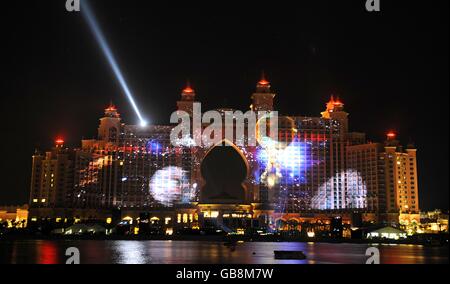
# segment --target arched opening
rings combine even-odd
[[[228,200],[238,202],[243,202],[245,199],[245,190],[243,183],[248,173],[248,163],[245,158],[237,147],[229,141],[225,140],[208,150],[201,164],[201,173],[205,181],[205,185],[202,189],[202,201],[207,202],[221,201]]]

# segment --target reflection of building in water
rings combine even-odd
[[[291,221],[315,220],[315,216],[334,216],[340,212],[358,211],[377,217],[380,213],[418,210],[417,178],[415,151],[411,146],[404,152],[391,141],[383,147],[380,143],[366,144],[365,134],[349,132],[348,115],[341,100],[332,97],[321,117],[283,116],[278,117],[278,142],[266,137],[258,137],[258,147],[240,143],[249,140],[249,133],[237,137],[235,123],[233,127],[234,138],[210,147],[196,147],[194,137],[182,137],[179,144],[173,145],[169,138],[174,125],[162,125],[138,126],[124,124],[115,106],[111,104],[100,121],[97,139],[83,140],[79,149],[67,150],[61,143],[45,156],[36,154],[33,158],[32,188],[30,202],[35,215],[51,211],[35,209],[66,208],[57,213],[70,215],[75,210],[84,209],[120,210],[136,217],[145,212],[152,212],[159,221],[170,218],[170,222],[180,219],[180,224],[208,224],[231,230],[241,227],[254,226],[276,226],[277,222],[287,224]],[[257,85],[256,91],[252,96],[251,110],[274,112],[274,94],[268,81],[264,77]],[[181,100],[177,102],[178,110],[186,111],[192,116],[196,95],[195,90],[189,86],[182,91]],[[222,114],[231,109],[219,109]],[[172,212],[169,218],[164,212]],[[202,130],[209,126],[203,123]]]

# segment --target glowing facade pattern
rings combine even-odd
[[[248,173],[243,183],[246,204],[261,204],[277,213],[287,214],[320,210],[362,209],[368,208],[366,173],[362,174],[356,169],[346,169],[346,162],[346,148],[350,140],[345,140],[347,125],[346,114],[340,101],[327,104],[327,109],[320,117],[278,116],[278,141],[267,137],[260,137],[256,131],[258,146],[246,146],[247,136],[234,137],[233,141],[226,141],[235,147],[248,167]],[[145,127],[122,124],[115,108],[112,116],[108,107],[98,132],[102,133],[101,140],[83,141],[84,147],[77,155],[76,170],[76,192],[74,199],[85,207],[154,208],[180,206],[202,201],[201,191],[205,184],[201,171],[202,161],[213,146],[203,147],[195,145],[193,137],[180,137],[177,143],[172,144],[170,140],[172,130],[176,126],[164,126],[150,125]],[[253,94],[254,104],[263,103],[262,109],[270,113],[272,104],[270,101],[275,95],[271,93],[268,85],[259,84],[257,89],[260,93]],[[183,91],[179,108],[189,111],[195,101],[195,91],[190,89]],[[203,123],[202,128],[209,127]],[[109,133],[115,137],[107,137]]]
[[[96,150],[92,151],[76,151],[75,168],[74,177],[75,179],[73,197],[73,203],[76,208],[86,208],[98,206],[107,206],[112,204],[112,199],[114,195],[113,189],[115,181],[114,171],[114,165],[118,163],[114,155],[110,155],[101,150]],[[111,185],[110,181],[114,181]]]
[[[346,171],[345,175],[347,178],[346,206],[346,207],[351,208],[362,209],[367,208],[367,188],[366,183],[360,173],[354,170],[350,169]]]
[[[329,179],[324,183],[320,185],[316,193],[312,198],[312,208],[319,210],[330,210],[335,209],[333,206],[335,198],[339,196],[339,193],[333,191],[332,183],[337,180],[339,181],[337,182],[346,183],[345,201],[344,205],[341,209],[363,209],[367,208],[367,187],[360,173],[354,170],[346,170],[338,175]]]
[[[193,190],[193,181],[191,183],[192,157],[190,148],[180,147],[174,147],[170,142],[170,135],[171,127],[161,126],[149,126],[144,128],[137,126],[126,126],[121,136],[119,148],[123,150],[123,165],[121,168],[121,176],[125,179],[121,185],[119,202],[120,206],[129,207],[170,207],[176,204],[183,203],[188,203],[195,200],[196,194]]]
[[[260,181],[268,184],[269,187],[273,187],[282,180],[288,185],[293,185],[305,181],[305,175],[299,176],[303,173],[304,175],[306,168],[311,165],[306,163],[306,156],[308,156],[310,145],[306,143],[294,141],[285,148],[279,147],[272,147],[259,149],[258,159],[260,163],[260,166],[263,171],[260,177]]]
[[[273,204],[274,208],[277,212],[298,212],[312,209],[311,204],[311,198],[316,192],[320,184],[326,177],[330,175],[330,168],[327,166],[330,159],[330,148],[333,135],[338,132],[338,126],[326,121],[302,117],[286,117],[281,120],[279,131],[279,141],[276,143],[267,143],[265,148],[260,149],[258,155],[260,175],[259,183],[260,201]]]
[[[198,120],[206,112],[197,111],[196,92],[189,86],[184,89],[177,104],[177,112],[184,112],[182,130],[193,128],[193,132],[178,132],[177,120],[170,125],[128,125],[123,123],[116,107],[111,104],[100,119],[97,139],[83,140],[81,148],[72,150],[63,147],[63,139],[57,139],[55,148],[44,155],[38,153],[33,156],[32,185],[30,196],[31,208],[44,209],[40,215],[46,218],[49,208],[56,208],[57,217],[84,214],[81,218],[91,219],[111,212],[125,214],[127,220],[138,220],[153,226],[166,226],[166,234],[173,234],[178,229],[203,228],[233,233],[244,233],[244,228],[256,228],[263,231],[282,230],[307,230],[308,236],[314,236],[313,226],[320,231],[333,225],[333,220],[348,224],[356,220],[389,220],[387,213],[418,211],[416,149],[409,144],[405,152],[395,139],[395,133],[389,133],[386,143],[367,143],[364,133],[348,132],[348,115],[341,100],[332,97],[320,117],[280,116],[273,108],[273,100],[276,95],[271,91],[269,82],[263,78],[257,85],[256,91],[252,96],[251,110],[260,111],[256,117],[242,119],[236,110],[221,108],[213,112],[221,123]],[[211,132],[223,134],[212,139]],[[213,143],[203,143],[205,137]],[[106,215],[110,224],[112,220],[111,215]],[[264,129],[263,119],[268,123]]]
[[[104,205],[141,208],[165,206],[170,207],[180,203],[187,203],[199,200],[199,192],[204,182],[199,169],[208,148],[180,144],[174,147],[170,142],[171,126],[154,126],[142,127],[124,125],[121,131],[118,144],[102,154],[87,154],[91,159],[84,167],[80,165],[78,174],[81,178],[78,184],[81,196],[89,196],[86,184],[91,184],[91,192],[104,194]],[[335,178],[330,163],[333,158],[333,139],[339,132],[339,124],[333,121],[317,118],[295,117],[285,117],[279,124],[279,140],[275,142],[266,137],[260,140],[262,145],[255,147],[237,147],[249,165],[249,174],[244,183],[247,190],[246,197],[253,202],[272,204],[276,212],[298,212],[317,208],[312,205],[313,197],[324,190],[327,195],[333,192],[333,182],[328,186],[326,180]],[[114,177],[114,184],[109,184],[114,190],[105,190],[97,175],[96,171],[109,178]],[[332,204],[325,207],[325,209],[333,208]],[[185,137],[186,141],[193,140]],[[112,194],[112,198],[106,197]]]
[[[192,195],[191,192],[193,189],[188,182],[187,172],[178,167],[169,166],[161,170],[159,170],[152,176],[149,187],[150,193],[155,200],[161,204],[165,206],[170,207],[176,204],[185,203],[190,203]]]

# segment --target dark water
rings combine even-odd
[[[238,243],[234,251],[219,242],[169,241],[68,241],[20,240],[22,241],[0,241],[0,263],[28,263],[51,264],[65,263],[66,259],[65,252],[68,247],[75,247],[79,249],[82,264],[101,264],[106,263],[129,264],[254,264],[337,263],[362,264],[366,262],[365,252],[369,246],[365,244],[338,244],[316,243],[270,243],[258,242]],[[448,252],[448,247],[429,247],[418,245],[374,245],[380,250],[381,264],[413,264],[436,263],[449,263]],[[275,260],[273,250],[302,250],[307,256],[308,260]]]

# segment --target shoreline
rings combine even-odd
[[[440,247],[448,247],[448,243],[429,243],[421,241],[403,240],[371,240],[349,239],[309,239],[297,238],[275,237],[260,237],[238,236],[200,236],[196,235],[176,236],[92,236],[47,236],[12,235],[8,236],[0,236],[0,242],[5,241],[87,241],[185,241],[208,242],[221,242],[225,243],[248,242],[281,242],[304,243],[309,243],[352,244],[366,244],[389,245],[393,244],[418,245]]]

